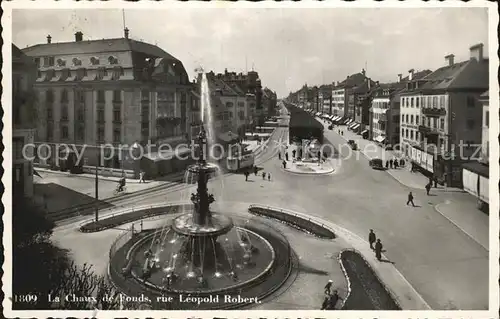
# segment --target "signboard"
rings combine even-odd
[[[410,156],[413,161],[416,161],[416,149],[412,147],[410,149],[411,153]]]
[[[433,167],[434,160],[434,156],[431,154],[427,154],[427,170],[432,173],[434,172]]]
[[[417,149],[416,150],[416,161],[418,165],[422,166],[421,162],[422,156],[422,151],[421,151]]]
[[[477,174],[466,169],[462,169],[462,178],[463,186],[464,190],[468,192],[477,197],[478,197],[477,189],[478,187],[478,176]]]
[[[479,179],[479,193],[480,191],[479,198],[482,200],[487,203],[489,203],[489,179],[486,177],[480,176]]]

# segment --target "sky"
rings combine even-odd
[[[399,73],[406,75],[409,69],[421,70],[428,69],[434,70],[445,65],[444,55],[454,54],[456,62],[469,59],[469,46],[484,42],[486,55],[488,50],[488,23],[487,8],[436,8],[416,9],[378,8],[268,9],[244,8],[234,9],[212,8],[176,8],[160,10],[136,9],[118,9],[38,10],[16,9],[13,13],[12,41],[20,48],[46,42],[46,36],[50,34],[53,42],[73,41],[75,31],[83,31],[85,40],[123,37],[123,15],[131,38],[155,44],[182,61],[192,80],[197,67],[202,66],[205,71],[223,72],[226,67],[230,71],[244,72],[253,69],[258,72],[263,85],[278,93],[279,98],[285,96],[305,85],[320,85],[344,80],[347,75],[359,72],[366,67],[366,75],[382,83],[396,81]]]

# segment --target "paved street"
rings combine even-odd
[[[488,309],[488,251],[448,219],[434,209],[434,205],[448,201],[457,202],[469,200],[469,195],[461,193],[440,193],[435,196],[427,197],[423,191],[414,190],[415,202],[419,207],[405,206],[408,189],[385,172],[373,170],[368,166],[368,160],[357,151],[358,156],[344,159],[333,175],[321,176],[299,176],[286,173],[279,168],[280,162],[276,157],[264,163],[262,167],[273,175],[273,181],[264,181],[258,176],[251,176],[246,183],[242,175],[229,175],[224,180],[224,198],[237,198],[241,201],[259,203],[288,208],[324,218],[350,230],[359,236],[366,237],[369,229],[373,228],[387,249],[386,255],[433,309]],[[335,145],[345,144],[345,140],[332,131],[325,130],[325,138]],[[136,200],[137,205],[161,201],[165,194]],[[181,197],[181,192],[167,194],[170,199]],[[345,157],[348,153],[347,148],[342,147],[340,157]],[[270,157],[274,152],[268,149],[263,156]],[[483,214],[476,211],[469,211],[470,214]],[[463,293],[474,290],[474,294]]]
[[[224,205],[224,201],[237,201],[277,206],[302,212],[325,219],[349,230],[362,238],[367,237],[368,229],[372,228],[383,243],[387,257],[433,309],[488,309],[488,251],[480,244],[483,240],[475,240],[470,237],[474,232],[465,232],[449,219],[435,210],[434,206],[441,203],[454,204],[457,209],[462,209],[461,202],[471,202],[468,194],[449,192],[441,192],[429,197],[421,190],[414,190],[416,208],[405,206],[408,188],[383,171],[371,170],[365,156],[357,152],[348,159],[349,149],[342,146],[335,156],[341,158],[340,164],[334,174],[323,176],[297,176],[282,171],[275,150],[269,148],[262,152],[256,162],[262,166],[263,170],[272,174],[272,181],[263,180],[260,176],[250,176],[248,183],[241,174],[227,174],[223,181],[213,181],[208,185],[211,191],[224,196],[216,198],[218,203]],[[186,199],[188,190],[177,190],[158,192],[136,198],[131,205],[141,205]],[[345,140],[333,131],[325,130],[326,141],[336,146],[345,145]],[[287,128],[278,128],[269,145],[287,133]],[[464,206],[462,216],[483,214],[478,211],[471,211],[470,206]],[[474,294],[463,293],[474,290]]]

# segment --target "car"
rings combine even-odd
[[[384,169],[383,163],[382,159],[378,158],[374,158],[369,161],[370,168],[371,166],[374,169]]]

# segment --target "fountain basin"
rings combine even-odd
[[[182,215],[174,219],[173,223],[172,228],[177,233],[189,236],[218,236],[226,233],[230,231],[234,224],[230,218],[224,215],[219,214],[215,213],[211,213],[211,217],[209,218],[209,222],[205,225],[200,225],[195,223],[192,214],[188,214]]]

